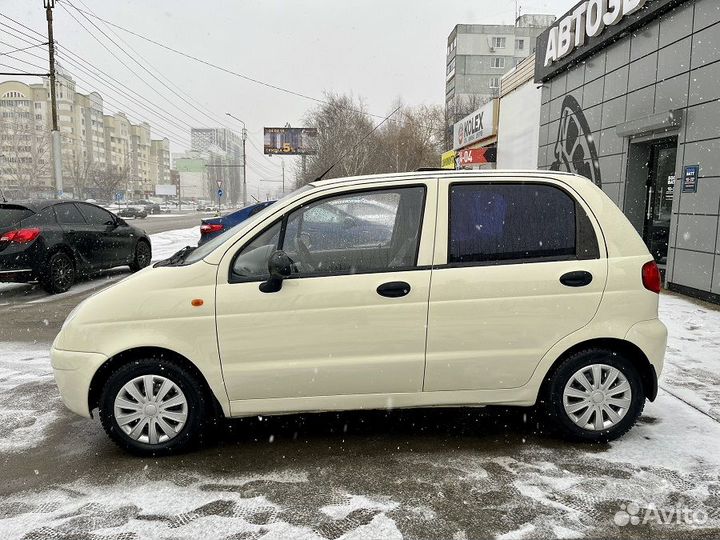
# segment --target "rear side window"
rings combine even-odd
[[[32,215],[32,211],[26,208],[18,206],[0,205],[0,228],[10,227],[18,223],[22,220]]]
[[[448,263],[499,262],[525,261],[529,259],[544,260],[560,260],[577,257],[577,223],[575,202],[567,193],[553,186],[537,184],[459,184],[450,187],[450,223]]]
[[[81,224],[85,224],[85,221],[82,215],[75,205],[71,203],[63,203],[55,206],[55,212],[59,223],[67,225]]]

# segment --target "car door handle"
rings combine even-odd
[[[407,282],[399,281],[389,282],[379,285],[376,290],[379,295],[391,298],[396,298],[405,296],[410,293],[411,287]]]
[[[580,287],[588,285],[592,282],[593,277],[591,273],[586,271],[573,271],[563,274],[560,278],[560,282],[564,285],[570,287]]]

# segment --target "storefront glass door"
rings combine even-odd
[[[667,259],[670,224],[673,197],[676,186],[675,170],[677,146],[675,140],[652,144],[650,152],[645,219],[644,239],[651,253],[659,265],[664,269]]]

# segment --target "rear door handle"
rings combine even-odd
[[[391,298],[396,298],[406,296],[411,291],[411,286],[406,282],[398,281],[384,283],[378,286],[376,290],[379,295]]]
[[[580,287],[588,285],[592,282],[593,277],[591,273],[586,271],[573,271],[563,274],[560,278],[560,282],[564,285],[570,287]]]

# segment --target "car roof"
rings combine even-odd
[[[32,199],[28,200],[9,200],[6,202],[0,202],[0,206],[5,205],[11,205],[24,207],[31,210],[36,213],[37,213],[48,207],[62,203],[82,203],[97,206],[96,204],[90,203],[86,203],[85,201],[65,199],[60,200],[52,199]]]
[[[498,169],[475,170],[450,170],[436,169],[402,173],[390,173],[370,175],[336,178],[311,182],[307,184],[316,187],[325,187],[337,185],[364,183],[371,181],[391,181],[451,177],[455,178],[470,177],[489,180],[501,177],[548,178],[557,178],[572,184],[581,182],[588,183],[588,178],[571,173],[559,171]]]

